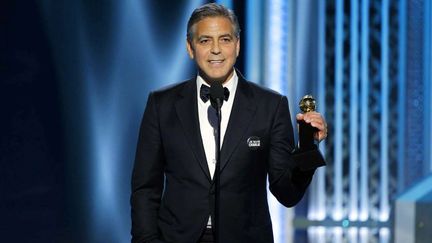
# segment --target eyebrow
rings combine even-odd
[[[219,38],[228,37],[232,38],[234,36],[230,34],[224,34],[218,37]],[[208,35],[202,35],[198,37],[198,39],[207,38],[213,38],[212,36]]]
[[[222,35],[218,38],[224,37],[228,37],[232,38],[233,36],[230,34],[226,34]]]

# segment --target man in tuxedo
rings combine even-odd
[[[220,191],[219,242],[224,243],[252,242],[263,243],[273,242],[272,227],[268,208],[266,182],[268,176],[270,191],[284,206],[291,207],[299,202],[310,182],[316,168],[325,164],[316,146],[308,151],[296,152],[290,114],[286,97],[247,81],[234,66],[240,50],[240,28],[236,17],[232,11],[220,5],[212,3],[196,8],[188,21],[187,36],[187,50],[191,58],[196,62],[198,69],[196,78],[150,93],[141,125],[132,179],[131,211],[132,217],[132,242],[213,242],[215,186],[213,175],[215,170],[215,125],[213,120],[215,112],[208,99],[208,86],[220,82],[224,88],[224,101],[221,111]],[[297,120],[303,120],[317,129],[315,137],[318,142],[326,137],[326,123],[319,113],[311,112],[297,115]]]

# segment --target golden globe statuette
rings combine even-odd
[[[317,129],[313,127],[308,123],[307,123],[303,120],[299,121],[298,120],[299,128],[299,150],[301,151],[305,151],[314,149],[315,145],[314,138],[314,134],[317,130]],[[299,104],[300,110],[301,110],[303,114],[309,112],[315,111],[316,109],[316,102],[314,98],[310,95],[306,95],[300,100]]]

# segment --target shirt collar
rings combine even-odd
[[[234,69],[232,77],[226,82],[223,85],[223,87],[225,87],[229,90],[230,94],[228,101],[229,100],[234,97],[238,81],[238,76],[235,69]],[[198,74],[196,79],[197,81],[197,94],[198,100],[203,101],[199,98],[200,96],[200,89],[203,84],[207,86],[209,86],[199,74]]]

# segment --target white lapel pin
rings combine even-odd
[[[261,146],[261,142],[259,137],[255,136],[252,136],[247,139],[247,141],[248,147],[253,150],[255,150],[257,149]]]

